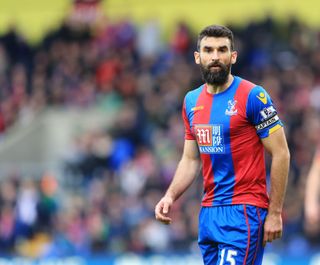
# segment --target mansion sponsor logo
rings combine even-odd
[[[199,146],[199,149],[201,153],[205,153],[209,154],[210,153],[224,153],[225,150],[223,146],[217,147],[201,146]]]
[[[200,152],[206,154],[211,154],[224,153],[225,151],[224,141],[223,136],[223,125],[219,124],[215,124],[213,125],[195,125],[195,134],[199,148]]]

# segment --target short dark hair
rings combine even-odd
[[[205,37],[225,37],[229,39],[231,44],[231,47],[230,47],[233,52],[234,48],[234,36],[232,31],[228,28],[224,26],[218,25],[210,25],[203,29],[199,34],[197,44],[197,50],[200,51],[200,44],[201,40]]]

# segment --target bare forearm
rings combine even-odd
[[[289,164],[290,156],[288,150],[283,150],[282,152],[274,155],[272,159],[271,172],[271,185],[270,196],[269,213],[281,214],[282,210],[288,178]]]
[[[176,172],[172,181],[164,197],[162,197],[155,207],[155,215],[156,219],[165,224],[170,224],[172,220],[169,214],[172,205],[174,201],[178,199],[182,194],[191,184],[197,175],[200,165],[198,148],[197,144],[195,140],[185,140],[184,149],[182,157],[177,167]]]
[[[177,200],[187,189],[192,183],[198,174],[199,172],[200,165],[200,161],[196,159],[191,159],[183,158],[179,163],[177,168],[173,179],[167,191],[165,196],[170,196],[173,200],[173,201]]]
[[[306,187],[305,198],[306,196],[305,203],[307,207],[309,205],[307,204],[316,205],[317,203],[319,194],[320,184],[320,176],[319,174],[320,170],[320,166],[314,161],[307,178]]]

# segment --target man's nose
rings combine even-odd
[[[212,53],[212,57],[211,60],[214,61],[218,61],[219,60],[219,56],[218,51],[214,50]]]

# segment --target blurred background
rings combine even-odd
[[[291,154],[291,168],[283,215],[284,225],[283,238],[267,246],[264,264],[320,264],[320,229],[307,229],[304,220],[304,207],[305,181],[320,134],[320,3],[316,1],[270,1],[248,0],[241,1],[177,0],[150,1],[136,0],[58,0],[52,1],[30,0],[0,0],[0,265],[47,264],[85,265],[108,264],[112,265],[139,264],[202,264],[197,242],[197,223],[202,190],[201,176],[174,205],[172,226],[164,226],[154,220],[154,207],[169,184],[181,155],[184,139],[184,131],[181,115],[181,108],[184,94],[202,83],[199,69],[193,61],[197,35],[202,28],[211,24],[223,24],[233,29],[239,57],[233,73],[265,87],[273,99],[284,123]]]

